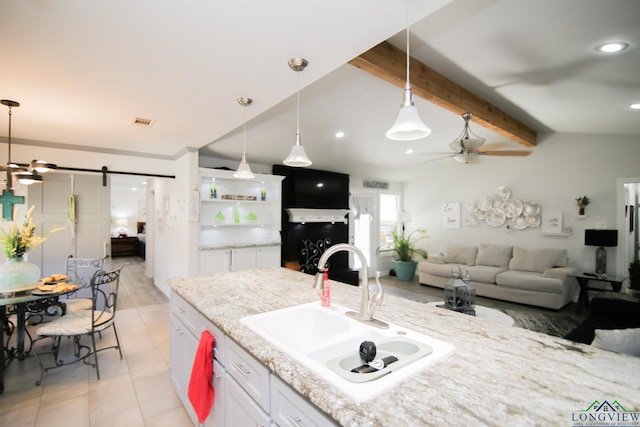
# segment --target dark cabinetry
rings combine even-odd
[[[137,237],[111,237],[111,257],[128,256],[133,256],[137,255],[137,243],[138,241]]]

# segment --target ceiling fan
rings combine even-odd
[[[455,160],[465,164],[477,160],[481,155],[502,156],[516,156],[520,157],[529,155],[532,151],[514,150],[497,150],[501,147],[507,146],[507,144],[501,143],[496,143],[483,146],[485,139],[474,134],[469,127],[469,123],[472,117],[472,113],[466,112],[461,115],[464,122],[464,127],[462,133],[452,142],[449,145],[455,154],[451,155]]]

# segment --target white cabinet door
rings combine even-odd
[[[226,394],[225,399],[225,425],[228,427],[245,427],[250,426],[263,427],[267,427],[271,426],[271,421],[269,417],[258,405],[238,384],[228,373],[225,377],[225,390]]]
[[[278,267],[281,265],[280,245],[274,245],[272,246],[263,246],[257,247],[257,268]]]
[[[256,259],[256,248],[253,247],[249,248],[239,248],[231,250],[231,271],[235,271],[251,269],[255,269],[257,260]]]
[[[198,345],[198,341],[181,321],[172,313],[170,317],[170,323],[171,327],[170,340],[171,344],[170,351],[171,378],[177,393],[192,420],[197,424],[197,418],[187,394],[193,363]]]
[[[223,366],[216,360],[213,361],[214,368],[213,383],[215,395],[212,409],[209,416],[203,425],[206,427],[223,427],[225,424],[225,379],[226,372]]]
[[[281,427],[289,426],[294,427],[304,426],[307,427],[318,427],[333,426],[337,425],[334,421],[291,388],[276,376],[272,374],[271,403],[271,415],[274,422]]]
[[[203,250],[199,251],[199,255],[198,274],[209,274],[221,272],[228,272],[231,268],[231,250],[227,249],[216,249],[212,250]]]

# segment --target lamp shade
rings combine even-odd
[[[292,148],[287,158],[283,162],[285,165],[293,167],[306,167],[312,164],[311,160],[308,158],[303,147],[300,142],[300,135],[299,130],[296,135],[296,144]]]
[[[243,152],[242,159],[237,170],[233,175],[234,178],[249,179],[254,178],[255,176],[252,172],[249,165],[246,161],[246,158],[244,153]]]
[[[419,113],[412,100],[412,91],[409,85],[404,91],[403,96],[403,102],[395,123],[386,133],[387,138],[400,141],[410,141],[420,139],[426,137],[431,133],[431,129],[420,118]]]
[[[613,247],[617,246],[618,242],[618,230],[590,229],[585,229],[585,235],[584,244],[589,246],[608,247]]]

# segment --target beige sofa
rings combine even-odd
[[[468,270],[471,285],[476,289],[476,295],[508,301],[554,309],[560,309],[574,299],[578,293],[578,285],[574,278],[567,276],[576,269],[568,266],[567,252],[563,249],[526,249],[517,247],[482,244],[477,246],[449,245],[443,255],[433,255],[418,264],[419,284],[444,288],[458,266],[464,274]]]

